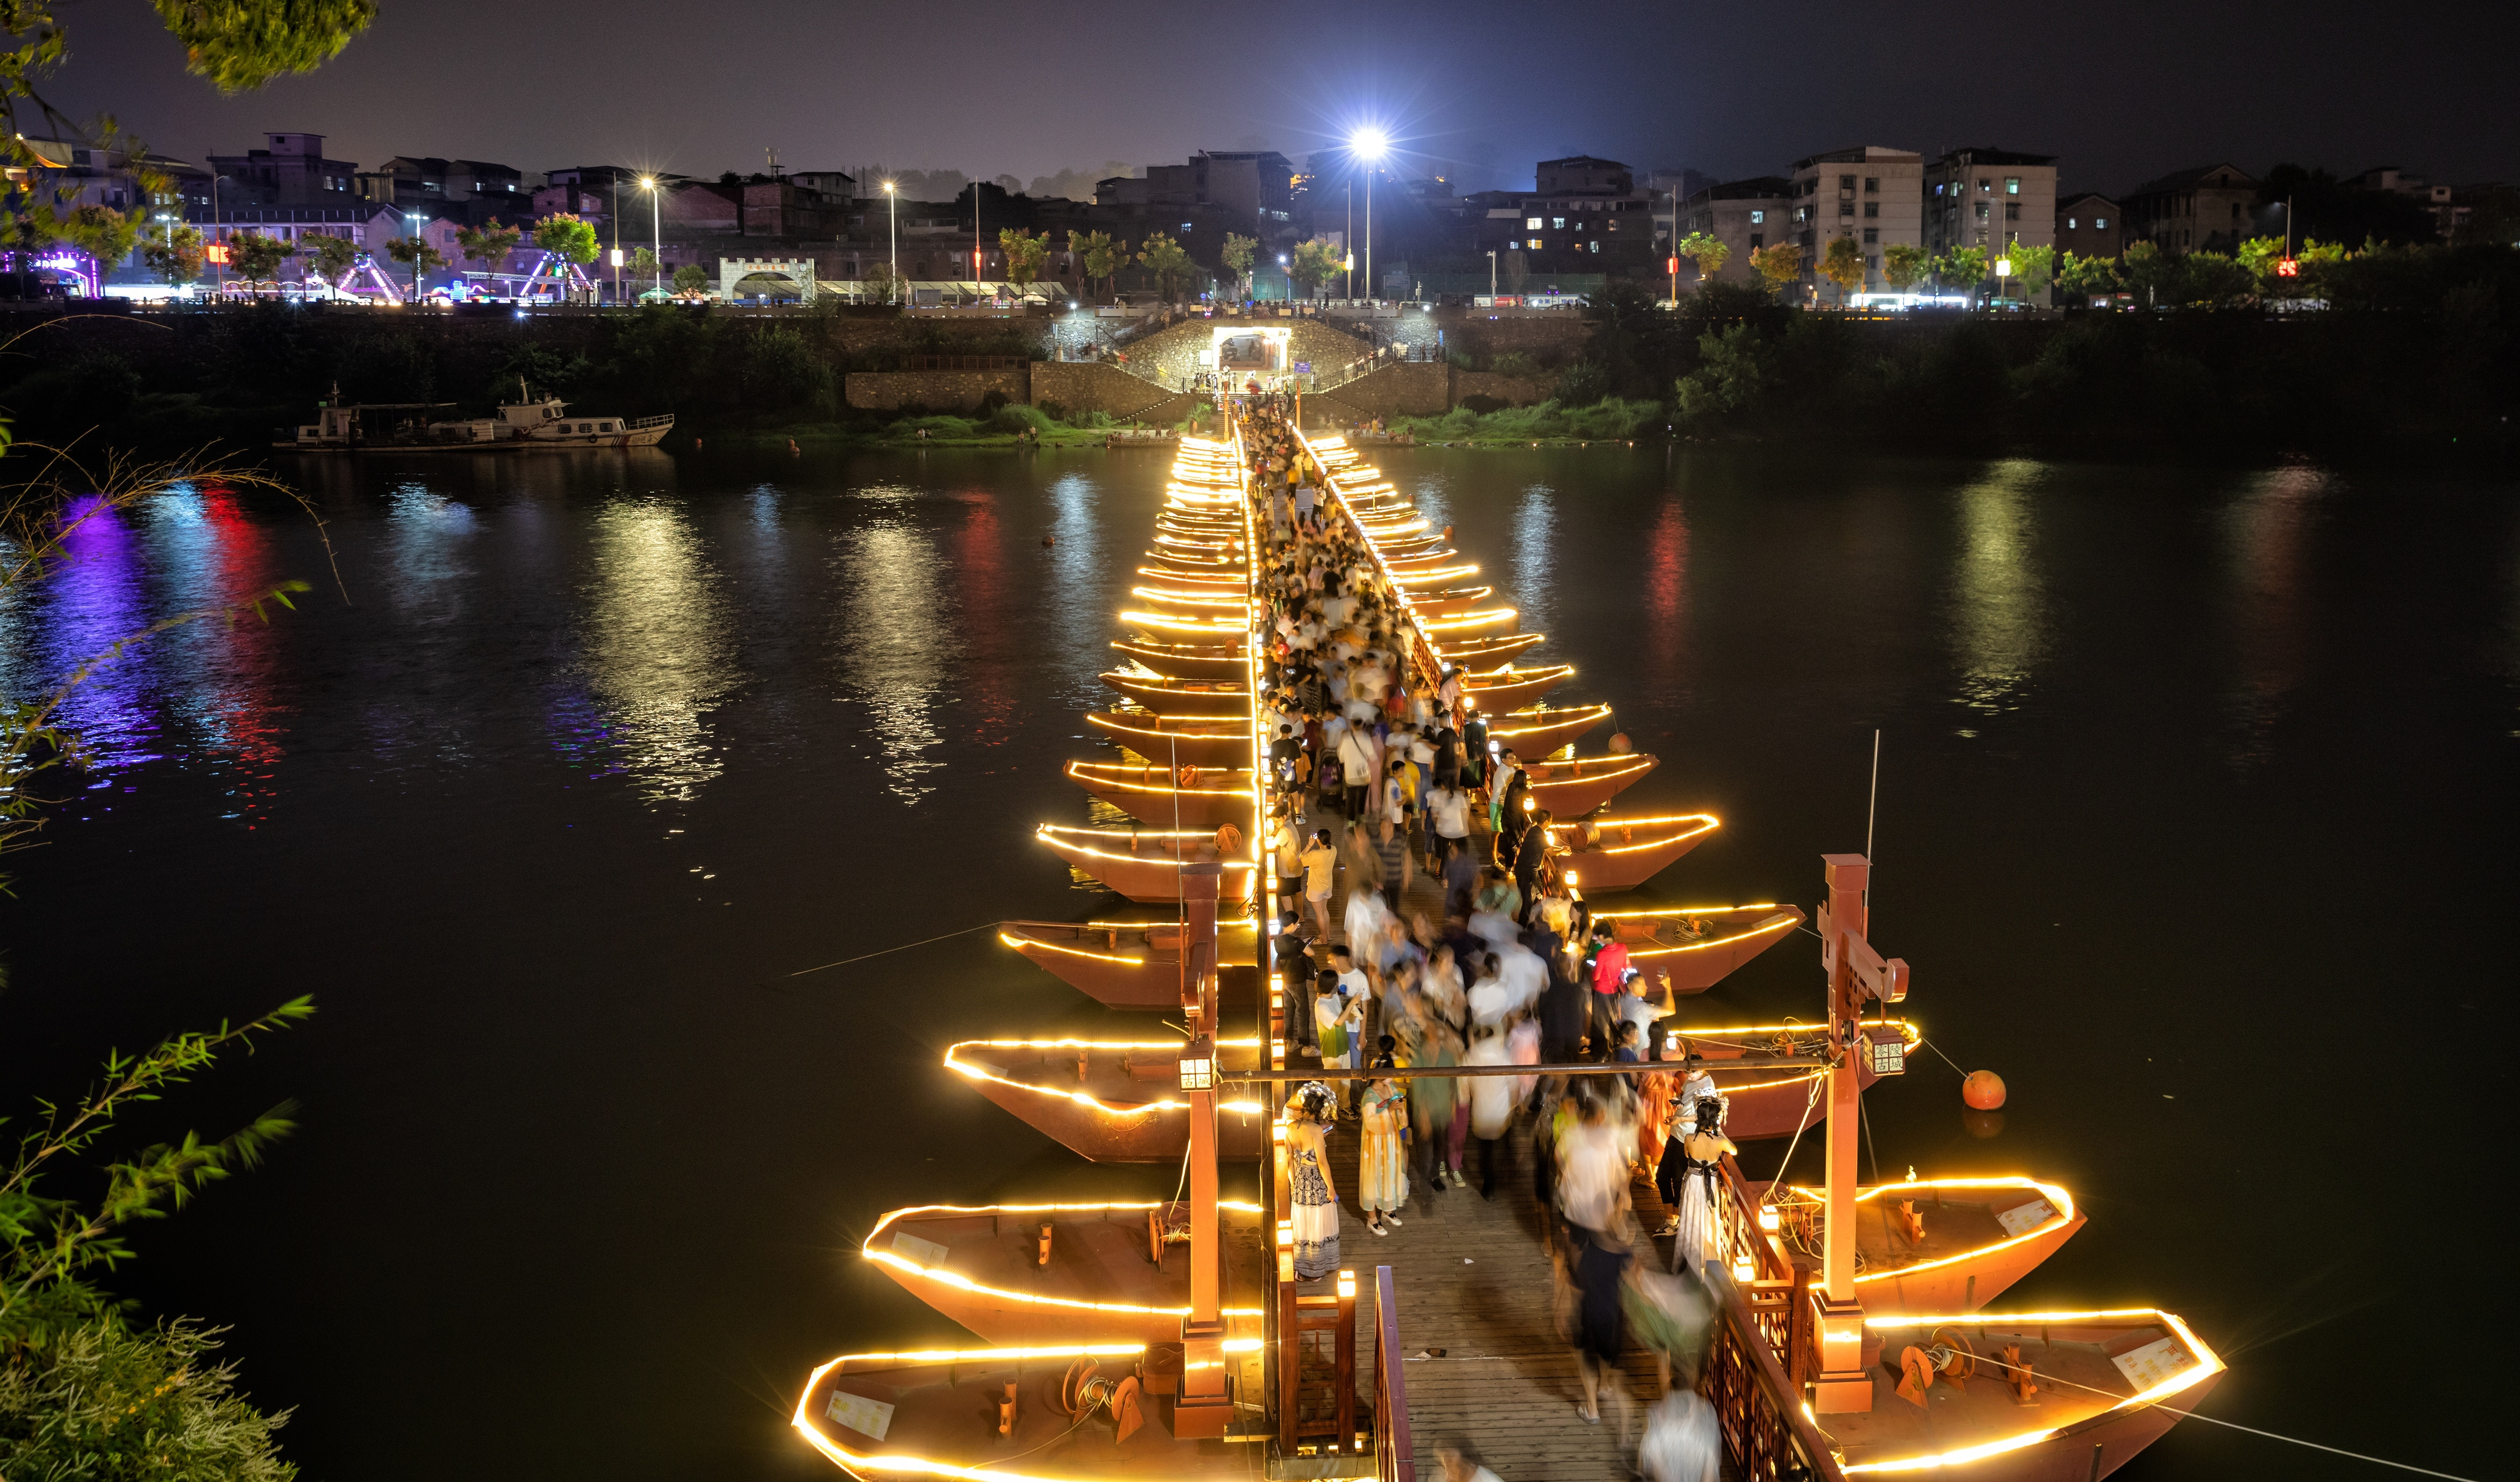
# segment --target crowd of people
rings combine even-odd
[[[1661,1060],[1669,993],[1638,967],[1608,922],[1597,921],[1550,862],[1551,815],[1533,799],[1519,757],[1490,741],[1471,687],[1421,646],[1370,549],[1274,398],[1251,398],[1239,411],[1255,516],[1267,539],[1251,560],[1267,621],[1259,703],[1272,801],[1269,843],[1279,883],[1271,964],[1283,990],[1290,1055],[1319,1061],[1325,1074],[1290,1097],[1287,1153],[1297,1277],[1322,1280],[1339,1268],[1339,1208],[1328,1130],[1344,1114],[1360,1126],[1352,1203],[1371,1235],[1386,1237],[1408,1218],[1438,1217],[1444,1193],[1470,1189],[1469,1147],[1476,1144],[1478,1193],[1491,1198],[1524,1146],[1581,1380],[1580,1416],[1598,1424],[1602,1397],[1615,1397],[1628,1423],[1618,1361],[1632,1337],[1656,1355],[1665,1392],[1647,1414],[1639,1466],[1653,1478],[1711,1478],[1720,1447],[1711,1411],[1692,1389],[1712,1308],[1694,1277],[1716,1249],[1725,1100],[1709,1077]],[[1651,1180],[1675,1249],[1668,1273],[1637,1264],[1633,1188]],[[1373,1071],[1566,1064],[1589,1060],[1637,1070],[1574,1075],[1385,1075]],[[1421,873],[1441,893],[1436,910],[1412,909],[1408,890]]]

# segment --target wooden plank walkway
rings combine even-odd
[[[1619,1482],[1630,1477],[1644,1408],[1663,1394],[1651,1355],[1632,1344],[1623,1366],[1623,1391],[1634,1413],[1623,1440],[1618,1402],[1604,1400],[1600,1424],[1588,1424],[1578,1413],[1577,1364],[1570,1343],[1559,1335],[1554,1279],[1542,1239],[1526,1125],[1501,1145],[1495,1195],[1484,1199],[1479,1192],[1477,1143],[1470,1143],[1470,1187],[1432,1192],[1413,1179],[1411,1205],[1390,1236],[1374,1237],[1355,1207],[1357,1128],[1344,1118],[1332,1132],[1333,1170],[1340,1183],[1342,1266],[1356,1271],[1365,1298],[1358,1311],[1359,1415],[1372,1415],[1372,1372],[1378,1360],[1371,1299],[1374,1266],[1393,1266],[1419,1478],[1441,1478],[1433,1448],[1452,1441],[1509,1482]],[[1640,1230],[1656,1229],[1665,1213],[1648,1179],[1633,1189]],[[1667,1270],[1670,1240],[1640,1236],[1637,1258]]]

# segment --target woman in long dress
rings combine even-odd
[[[1738,1150],[1722,1130],[1724,1103],[1720,1097],[1702,1097],[1696,1101],[1688,1123],[1678,1130],[1682,1133],[1681,1149],[1685,1156],[1673,1257],[1674,1269],[1698,1270],[1703,1262],[1715,1255],[1714,1206],[1721,1155]]]
[[[1402,1223],[1398,1213],[1405,1207],[1409,1190],[1407,1133],[1409,1124],[1407,1095],[1398,1081],[1387,1078],[1372,1082],[1363,1099],[1359,1199],[1369,1230],[1379,1236]],[[1376,1068],[1389,1066],[1390,1055],[1379,1057]]]
[[[1327,1127],[1335,1114],[1338,1100],[1326,1084],[1315,1081],[1304,1086],[1290,1101],[1286,1140],[1294,1271],[1299,1280],[1314,1280],[1333,1274],[1340,1264],[1339,1215],[1327,1153]]]

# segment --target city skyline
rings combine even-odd
[[[930,17],[883,2],[835,26],[788,0],[749,6],[742,34],[704,28],[649,0],[606,12],[602,28],[517,37],[507,13],[475,0],[451,0],[427,11],[393,6],[325,68],[228,99],[184,71],[181,51],[144,7],[82,14],[52,99],[76,120],[109,112],[159,152],[190,159],[258,147],[269,130],[325,133],[331,154],[369,165],[401,154],[492,159],[530,172],[608,162],[704,176],[764,168],[772,147],[787,169],[851,169],[868,160],[1019,179],[1178,159],[1198,150],[1271,148],[1299,160],[1371,124],[1393,135],[1397,173],[1446,176],[1463,190],[1527,186],[1535,159],[1594,153],[1648,169],[1688,166],[1720,179],[1769,172],[1795,156],[1865,143],[1920,151],[1987,144],[2058,156],[2066,188],[2118,192],[2168,170],[2229,159],[2257,171],[2282,159],[2350,174],[2385,162],[2447,182],[2511,178],[2520,123],[2461,103],[2492,91],[2500,44],[2475,26],[2427,25],[2420,9],[2384,36],[2352,30],[2342,11],[2293,11],[2283,36],[2259,35],[2251,22],[2152,8],[2113,19],[2112,35],[2130,39],[2176,25],[2175,47],[2092,36],[2081,18],[2008,17],[1991,41],[1973,9],[1937,3],[1904,17],[1896,34],[1846,32],[1859,45],[1830,44],[1831,26],[1779,28],[1748,13],[1687,22],[1624,3],[1596,14],[1590,35],[1500,45],[1522,14],[1495,6],[1446,14],[1443,35],[1413,35],[1405,19],[1357,40],[1327,29],[1352,14],[1299,9],[1224,51],[1246,83],[1220,87],[1213,30],[1140,36],[1129,21],[1058,22],[1001,6],[940,37]],[[802,45],[754,46],[761,34],[794,35]]]

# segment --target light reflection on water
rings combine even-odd
[[[722,585],[685,513],[658,500],[624,500],[610,503],[591,516],[593,574],[584,587],[583,651],[591,711],[563,697],[553,714],[563,748],[585,742],[592,725],[612,753],[613,764],[650,802],[687,801],[724,770],[705,716],[740,684]]]
[[[833,575],[840,598],[834,636],[848,698],[866,711],[890,793],[913,805],[935,789],[920,780],[944,764],[928,754],[943,742],[934,712],[946,696],[945,680],[962,647],[953,634],[954,613],[942,581],[936,540],[914,523],[919,490],[892,484],[860,492],[858,498],[893,506],[887,513],[839,536]]]
[[[1546,483],[1532,483],[1522,493],[1514,517],[1512,553],[1507,581],[1490,583],[1499,589],[1492,605],[1515,606],[1520,613],[1520,631],[1547,631],[1553,619],[1555,590],[1553,577],[1558,554],[1557,509],[1553,490]]]
[[[2228,760],[2243,769],[2267,762],[2272,754],[2272,732],[2304,677],[2309,592],[2305,562],[2319,501],[2329,490],[2332,475],[2316,468],[2290,467],[2260,472],[2226,508],[2220,522],[2225,543],[2235,668],[2226,705],[2234,733],[2228,744]]]
[[[2036,565],[2033,497],[2042,465],[2016,459],[1995,465],[1982,477],[1958,491],[1958,542],[1951,585],[1951,637],[1958,669],[1960,703],[1991,717],[2019,706],[2048,643],[2045,589]]]
[[[23,702],[64,683],[74,670],[152,621],[141,541],[121,515],[100,510],[80,520],[66,540],[65,558],[33,600],[21,598],[9,607],[7,699]],[[101,776],[159,758],[166,743],[159,716],[148,702],[150,653],[144,647],[100,666],[61,706],[56,721],[81,738],[98,774],[86,786],[106,786]]]

